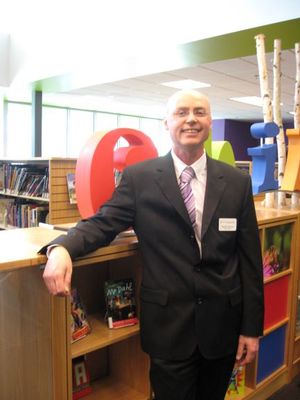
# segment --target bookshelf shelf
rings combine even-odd
[[[108,377],[94,383],[92,385],[93,392],[84,398],[90,400],[108,399],[111,400],[148,400],[149,396],[139,392],[133,389],[129,386],[122,382],[118,382],[112,377]]]
[[[47,203],[49,203],[49,198],[40,197],[30,196],[22,195],[11,193],[7,193],[3,191],[0,191],[0,196],[11,197],[17,198],[24,199],[32,201]]]
[[[107,324],[104,320],[103,314],[98,314],[89,316],[88,319],[91,326],[91,333],[71,345],[71,350],[72,358],[75,358],[108,346],[127,339],[138,334],[139,332],[139,324],[127,327],[116,329],[108,329]]]

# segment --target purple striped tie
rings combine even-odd
[[[194,228],[194,226],[196,221],[196,215],[195,200],[190,183],[190,182],[195,176],[195,172],[193,168],[191,167],[186,167],[183,171],[180,176],[180,183],[179,187],[186,207],[192,224]]]

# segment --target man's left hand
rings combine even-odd
[[[243,366],[253,361],[258,351],[259,347],[259,338],[257,337],[249,337],[241,335],[240,334],[238,347],[236,357],[236,364],[239,366]]]

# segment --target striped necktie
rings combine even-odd
[[[193,168],[191,167],[186,167],[183,171],[180,176],[180,182],[179,187],[186,207],[193,227],[195,226],[196,219],[196,215],[195,200],[192,190],[190,182],[195,176],[195,172]]]

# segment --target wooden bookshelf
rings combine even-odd
[[[17,165],[21,167],[28,166],[35,166],[44,167],[48,172],[48,187],[49,193],[48,198],[21,195],[2,190],[0,192],[0,198],[21,199],[25,200],[31,203],[36,203],[42,205],[48,205],[49,211],[47,222],[50,224],[59,224],[76,222],[81,218],[76,204],[70,204],[66,176],[69,173],[74,173],[76,166],[76,159],[68,158],[32,158],[30,159],[0,159],[0,166],[6,164]],[[6,229],[8,226],[0,225],[1,229]]]
[[[3,398],[29,400],[72,400],[72,360],[84,354],[91,375],[93,392],[85,398],[92,400],[151,400],[151,390],[148,377],[149,367],[148,356],[140,350],[139,325],[114,330],[108,328],[103,317],[105,307],[103,283],[106,279],[123,279],[129,276],[135,278],[138,295],[142,268],[136,237],[125,237],[117,239],[109,245],[75,261],[72,282],[78,289],[92,327],[91,333],[71,345],[70,302],[68,298],[54,297],[49,295],[42,279],[42,269],[47,257],[37,254],[40,248],[58,235],[65,234],[62,230],[35,228],[0,231],[1,247],[0,274],[1,289],[0,294],[0,334],[2,346],[0,346],[0,365],[3,372],[0,376],[1,394]],[[268,234],[267,230],[291,223],[291,239],[289,264],[285,270],[265,279],[266,301],[266,324],[259,354],[255,361],[246,367],[245,390],[240,400],[257,400],[267,398],[291,380],[294,372],[300,361],[299,338],[295,337],[296,311],[299,275],[298,271],[299,251],[298,245],[299,213],[274,210],[259,210],[258,215],[259,227],[263,246]],[[276,285],[279,287],[275,304],[273,290],[277,290]],[[268,337],[273,338],[269,344]]]

